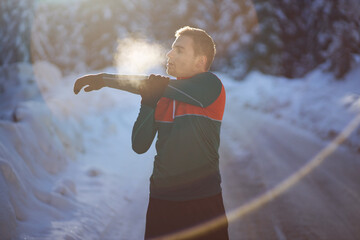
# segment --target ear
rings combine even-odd
[[[206,70],[207,57],[204,55],[200,56],[198,56],[197,59],[197,64],[196,64],[198,68],[203,70],[206,71],[207,69]]]

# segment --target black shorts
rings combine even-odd
[[[221,219],[216,226],[206,230],[203,234],[190,237],[192,238],[175,238],[178,239],[205,239],[228,240],[228,224],[223,203],[222,194],[220,194],[207,198],[184,201],[172,201],[150,198],[147,212],[146,221],[145,239],[159,238],[171,234],[175,234],[192,227],[198,226],[204,226],[203,224],[218,217]]]

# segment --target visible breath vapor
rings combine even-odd
[[[147,74],[152,69],[159,67],[165,63],[165,52],[164,48],[160,45],[155,43],[150,43],[144,39],[132,38],[127,38],[118,41],[118,45],[116,53],[114,57],[115,64],[117,68],[118,74]]]

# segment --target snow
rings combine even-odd
[[[324,140],[332,140],[360,111],[359,105],[360,101],[360,81],[357,79],[360,74],[360,64],[352,71],[341,81],[335,80],[332,74],[323,72],[320,68],[311,72],[301,79],[288,79],[281,77],[268,76],[258,72],[253,72],[249,74],[243,82],[234,82],[225,75],[220,78],[225,80],[225,86],[228,94],[227,101],[236,101],[239,105],[244,107],[258,110],[266,114],[270,114],[277,118],[281,118],[304,129],[315,133]],[[348,147],[356,149],[360,144],[360,133],[358,132],[353,134],[345,143]]]
[[[143,235],[148,191],[148,181],[152,168],[152,160],[155,153],[154,146],[144,155],[137,155],[132,150],[130,141],[132,125],[136,118],[139,108],[140,96],[107,88],[93,92],[74,95],[72,91],[74,80],[82,74],[63,76],[57,67],[47,62],[37,62],[33,65],[23,63],[10,65],[0,69],[2,78],[0,82],[2,91],[1,99],[0,142],[0,231],[1,239],[95,239],[112,237],[118,239],[141,239]],[[341,81],[335,81],[332,74],[323,73],[320,67],[303,78],[290,80],[284,78],[269,76],[256,72],[251,72],[243,82],[236,82],[225,73],[216,73],[224,83],[227,93],[227,103],[235,104],[240,108],[249,108],[289,122],[302,128],[304,132],[312,131],[325,141],[329,141],[345,127],[360,111],[360,64]],[[360,131],[358,130],[346,142],[346,146],[355,151],[360,144]],[[123,236],[113,236],[111,230],[114,225]],[[137,224],[131,227],[126,219],[130,219]],[[246,153],[237,150],[241,158],[245,157]],[[104,70],[111,73],[113,67]]]

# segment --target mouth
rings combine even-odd
[[[168,67],[172,67],[174,64],[170,62],[167,62],[166,66]]]

